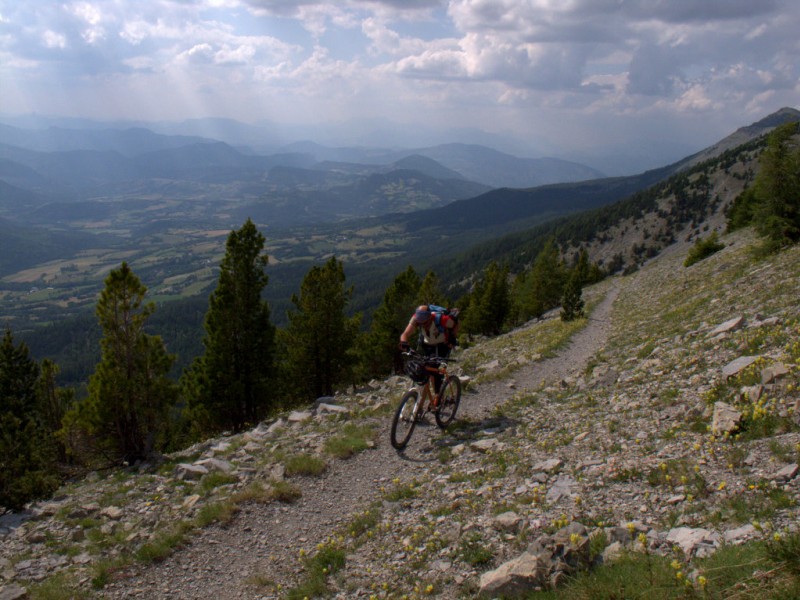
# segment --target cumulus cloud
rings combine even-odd
[[[107,84],[111,73],[116,85],[166,96],[162,104],[149,97],[147,107],[175,106],[181,97],[199,112],[200,100],[233,116],[255,119],[270,115],[262,98],[272,98],[269,110],[301,120],[308,113],[360,116],[367,106],[392,107],[394,117],[425,113],[453,119],[473,119],[512,128],[537,126],[530,115],[540,115],[543,128],[565,113],[586,118],[601,112],[626,118],[652,118],[653,112],[680,115],[749,110],[796,97],[800,78],[800,6],[793,0],[634,0],[341,0],[137,0],[69,0],[41,3],[0,0],[0,50],[4,77],[24,72],[32,86],[56,83],[65,91]],[[30,100],[33,111],[58,112],[54,97],[31,93],[16,95]]]
[[[50,30],[45,30],[42,36],[42,41],[45,47],[52,49],[58,48],[62,49],[67,47],[67,42],[66,38],[63,34]]]

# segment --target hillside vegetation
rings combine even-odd
[[[702,558],[731,556],[719,547],[771,536],[769,544],[749,546],[777,575],[757,583],[776,593],[795,593],[788,571],[799,568],[800,533],[794,529],[800,451],[797,389],[800,360],[797,255],[800,228],[797,123],[778,126],[770,136],[700,164],[613,208],[592,250],[629,241],[628,229],[654,245],[634,245],[630,264],[615,256],[617,277],[580,290],[601,278],[599,264],[589,265],[589,245],[548,236],[529,267],[523,264],[510,286],[508,266],[493,262],[460,301],[469,345],[459,359],[468,393],[458,426],[439,434],[420,428],[418,454],[396,454],[384,444],[388,415],[402,379],[372,380],[360,393],[345,394],[345,386],[385,373],[411,305],[442,296],[441,280],[431,270],[423,277],[410,266],[388,287],[369,332],[358,333],[360,317],[346,314],[354,293],[336,256],[305,274],[286,328],[275,328],[261,290],[267,285],[265,239],[251,220],[228,236],[218,284],[205,315],[204,351],[176,383],[168,374],[176,358],[144,327],[156,305],[143,303],[147,289],[125,262],[109,274],[95,311],[103,331],[100,356],[85,396],[57,387],[58,364],[33,361],[7,328],[0,347],[3,505],[20,510],[29,499],[48,497],[58,484],[56,469],[82,479],[88,469],[114,470],[127,481],[124,497],[138,498],[138,486],[158,485],[119,528],[129,500],[107,489],[116,482],[97,478],[54,499],[40,514],[46,525],[16,539],[13,580],[38,581],[47,565],[65,568],[55,588],[85,584],[71,580],[74,570],[93,563],[93,587],[114,594],[114,572],[145,586],[150,577],[141,565],[165,558],[213,522],[227,523],[226,542],[256,578],[265,567],[275,580],[250,578],[239,585],[290,591],[287,597],[359,593],[391,595],[415,570],[427,567],[428,583],[412,594],[515,596],[562,585],[601,564],[645,565],[653,586],[655,564],[679,547],[665,586],[678,594],[709,593],[709,582],[728,590]],[[271,557],[315,538],[321,559],[303,558],[306,582],[282,562],[266,567],[263,552],[247,549],[252,524],[233,517],[246,505],[257,523],[271,523],[276,509],[288,519],[281,536],[258,538]],[[371,524],[341,533],[341,519],[326,517],[349,494]],[[70,547],[74,527],[95,531],[86,540],[113,548],[114,561],[95,561],[96,546]],[[197,597],[196,575],[188,582],[168,563],[166,576],[184,597]],[[202,545],[176,557],[222,565],[217,552]],[[224,438],[198,444],[165,462],[157,454],[227,430]],[[207,594],[231,581],[220,573],[200,585]],[[276,417],[284,406],[302,406],[315,397],[314,409]],[[380,568],[390,582],[380,591],[371,576]],[[561,319],[538,320],[562,300]],[[80,562],[51,557],[51,553],[80,553]],[[175,522],[176,507],[200,511]],[[436,539],[437,525],[451,525],[449,538]],[[41,549],[39,562],[16,557]],[[152,501],[169,497],[162,514]],[[299,513],[275,504],[298,502]],[[506,575],[524,570],[524,584]],[[582,216],[564,226],[583,227]],[[644,562],[625,552],[643,551]]]
[[[480,589],[481,575],[527,552],[558,554],[573,546],[573,564],[564,559],[524,596],[538,597],[533,590],[557,581],[566,598],[589,597],[615,569],[637,569],[610,584],[638,595],[649,580],[659,587],[659,597],[728,597],[734,588],[741,598],[792,597],[797,566],[800,435],[797,388],[800,383],[800,248],[763,259],[753,258],[754,237],[747,231],[721,237],[725,249],[686,269],[684,252],[666,254],[633,274],[605,282],[587,291],[590,309],[613,288],[616,292],[607,342],[587,364],[570,364],[565,378],[541,382],[537,374],[554,352],[567,362],[572,354],[564,345],[576,326],[549,319],[474,346],[459,357],[471,381],[456,425],[444,434],[422,430],[411,440],[418,463],[400,460],[387,442],[388,412],[404,383],[394,380],[357,394],[337,394],[327,412],[272,420],[245,434],[212,440],[174,456],[161,466],[101,474],[65,488],[54,501],[33,508],[36,519],[5,535],[2,555],[14,583],[28,587],[32,597],[68,597],[75,585],[83,596],[124,597],[134,588],[147,597],[200,598],[237,593],[298,598],[312,590],[324,596],[373,595],[378,598],[471,597]],[[324,513],[320,523],[286,539],[273,532],[272,505],[283,520],[309,520],[307,509]],[[738,427],[727,433],[712,430],[717,402],[726,402],[741,414]],[[238,566],[228,574],[180,567],[194,561],[221,560]],[[484,395],[497,398],[491,415],[470,410]],[[594,564],[592,581],[563,579]],[[195,462],[206,467],[190,477],[175,464]],[[345,504],[324,501],[338,490],[351,500]],[[205,527],[211,526],[189,549],[179,547]],[[251,556],[240,555],[233,540]],[[279,536],[279,548],[266,541]],[[260,551],[246,550],[255,541]]]

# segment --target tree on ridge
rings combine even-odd
[[[182,383],[185,390],[189,390],[189,415],[199,433],[208,433],[229,428],[237,432],[264,417],[277,400],[274,385],[275,328],[270,319],[270,308],[262,293],[269,279],[265,271],[269,258],[263,251],[265,239],[249,217],[241,228],[228,234],[226,252],[221,264],[217,287],[211,295],[205,321],[204,355],[196,359],[185,375]]]

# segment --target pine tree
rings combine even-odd
[[[289,326],[281,333],[286,359],[286,370],[289,381],[288,389],[293,390],[295,395],[306,400],[333,394],[336,388],[350,378],[355,359],[353,352],[358,335],[361,316],[347,317],[346,310],[353,293],[353,288],[345,288],[345,275],[342,263],[332,256],[323,266],[313,266],[302,281],[299,295],[293,295],[291,300],[296,309],[287,312]]]
[[[155,451],[159,435],[163,430],[169,408],[176,401],[177,387],[167,377],[175,358],[168,354],[160,337],[145,334],[144,325],[154,309],[153,303],[143,304],[147,289],[124,261],[120,268],[110,271],[96,308],[96,313],[103,332],[101,343],[101,358],[90,378],[88,397],[76,405],[65,417],[65,434],[68,438],[76,427],[90,436],[95,452],[114,463],[148,460]]]
[[[572,271],[565,286],[561,302],[562,308],[560,315],[561,321],[572,321],[585,316],[584,311],[584,302],[582,298],[582,289],[581,280],[583,275],[577,268]]]
[[[218,285],[211,295],[205,321],[204,355],[197,359],[182,380],[183,390],[189,390],[190,418],[194,420],[196,430],[206,433],[229,428],[236,432],[264,417],[277,402],[274,385],[275,326],[271,323],[269,304],[261,297],[268,280],[265,270],[269,258],[263,251],[265,239],[249,218],[240,229],[229,234],[226,244],[226,253],[221,263]]]
[[[581,248],[577,256],[575,264],[573,267],[573,271],[580,285],[585,285],[590,282],[591,272],[591,267],[587,250],[585,248]]]
[[[367,341],[363,346],[363,361],[368,365],[367,372],[371,375],[385,374],[392,365],[396,373],[402,366],[398,349],[399,338],[416,306],[417,297],[421,284],[421,279],[411,265],[406,270],[397,276],[385,292],[381,305],[374,312]]]
[[[11,330],[6,329],[0,348],[0,506],[9,509],[20,509],[30,500],[45,497],[55,490],[59,482],[55,467],[54,445],[42,426],[37,408],[36,388],[39,375],[39,367],[29,355],[27,347],[21,343],[15,347]]]
[[[530,270],[518,276],[513,287],[513,294],[516,319],[523,322],[531,318],[539,318],[548,310],[557,306],[560,302],[566,278],[565,270],[560,258],[558,249],[553,240],[549,239],[537,256]]]
[[[416,305],[430,304],[447,305],[447,300],[441,289],[441,285],[439,277],[432,271],[426,272],[426,274],[420,286],[417,296]]]
[[[754,210],[755,229],[765,238],[769,249],[777,249],[782,246],[800,241],[800,148],[793,136],[797,133],[799,125],[795,121],[778,127],[768,136],[768,146],[760,158],[761,168],[754,183],[754,189],[757,200],[757,204]]]
[[[37,411],[44,434],[58,440],[64,417],[74,401],[74,390],[56,387],[56,379],[60,370],[58,365],[48,359],[44,359],[41,364],[40,375],[37,385],[37,401],[38,407]],[[65,445],[59,440],[55,448],[60,462],[65,463],[68,459]]]
[[[499,266],[496,262],[492,262],[488,267],[470,295],[469,304],[464,320],[464,329],[469,332],[487,335],[496,335],[500,333],[510,312],[510,293],[508,281],[508,268]]]

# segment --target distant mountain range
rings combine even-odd
[[[212,229],[229,228],[248,217],[275,228],[322,224],[351,219],[438,208],[458,200],[477,197],[493,188],[531,187],[549,183],[597,178],[601,174],[583,165],[555,159],[524,159],[483,146],[452,144],[407,150],[355,147],[327,147],[309,142],[290,144],[266,155],[201,136],[165,135],[140,127],[126,129],[50,127],[36,130],[0,124],[0,217],[15,225],[20,236],[26,226],[65,231],[97,227],[89,222],[102,218],[106,230],[132,236],[172,226],[178,213],[186,226]],[[31,232],[29,239],[41,239],[45,232]],[[32,260],[49,254],[29,253]],[[233,123],[225,122],[223,129],[229,133]],[[0,259],[17,268],[22,263]],[[84,246],[75,239],[71,247]],[[58,246],[45,244],[50,250]]]
[[[523,188],[554,183],[581,181],[603,177],[603,173],[581,164],[554,158],[522,158],[501,152],[481,145],[454,143],[407,150],[390,150],[355,147],[331,148],[308,142],[290,144],[283,148],[284,151],[309,155],[320,161],[354,163],[364,165],[385,165],[395,163],[413,155],[425,157],[430,159],[468,179],[496,188],[502,187]]]
[[[738,131],[708,149],[661,168],[626,177],[604,177],[524,187],[490,187],[471,177],[483,169],[492,177],[504,169],[534,170],[537,163],[475,145],[453,144],[402,152],[368,148],[333,148],[307,143],[289,145],[270,155],[258,155],[216,140],[183,139],[176,147],[156,134],[136,134],[138,151],[90,148],[69,148],[49,152],[0,143],[0,297],[6,318],[11,318],[15,331],[88,315],[104,274],[124,260],[129,261],[171,320],[193,314],[199,324],[224,248],[225,234],[250,216],[268,239],[270,283],[266,293],[276,319],[281,320],[310,265],[334,255],[342,259],[354,289],[353,308],[369,316],[391,279],[411,265],[420,273],[435,269],[445,285],[466,284],[493,259],[521,268],[531,260],[542,240],[556,230],[564,247],[593,240],[611,251],[604,264],[627,265],[615,257],[623,247],[635,264],[670,243],[677,226],[694,220],[687,204],[693,199],[708,200],[701,188],[702,173],[689,177],[692,168],[726,172],[728,158],[707,162],[733,148],[755,165],[759,138],[780,123],[800,120],[798,110],[784,109]],[[676,206],[680,214],[664,213],[671,226],[645,230],[637,221],[659,198],[676,190],[685,195],[687,206]],[[79,142],[97,144],[103,136],[91,135]],[[183,354],[191,356],[200,340],[192,341]],[[54,337],[49,329],[39,343]],[[185,334],[175,331],[172,344]],[[571,173],[588,173],[578,166]]]
[[[602,177],[602,173],[578,163],[552,158],[521,158],[480,145],[450,144],[403,150],[356,147],[331,148],[308,142],[290,144],[268,154],[257,154],[246,148],[236,148],[221,141],[195,136],[162,135],[144,128],[118,129],[69,129],[57,127],[37,130],[0,125],[0,157],[56,179],[59,185],[79,190],[92,189],[85,183],[150,178],[197,179],[196,171],[223,168],[229,171],[228,180],[252,178],[254,171],[263,172],[275,167],[299,167],[320,170],[346,170],[351,173],[368,174],[394,165],[405,170],[416,170],[409,160],[413,157],[426,157],[440,164],[438,175],[427,163],[423,173],[441,179],[464,178],[489,187],[526,187]]]
[[[51,128],[37,131],[0,124],[0,216],[20,229],[32,226],[69,232],[71,224],[102,215],[111,230],[133,233],[172,226],[177,211],[187,226],[199,228],[230,228],[248,217],[272,227],[323,224],[355,218],[381,217],[410,231],[442,223],[473,231],[476,240],[527,227],[553,216],[589,209],[615,202],[679,170],[760,135],[781,122],[797,117],[797,110],[786,108],[743,128],[708,149],[669,166],[628,177],[606,178],[586,166],[565,161],[520,158],[479,145],[449,144],[406,151],[356,147],[327,147],[309,142],[291,144],[268,156],[248,153],[221,142],[193,136],[163,135],[141,128],[124,130]],[[84,246],[84,237],[72,239],[74,245]],[[29,239],[41,239],[45,233],[31,233]],[[58,245],[44,244],[50,251]]]

